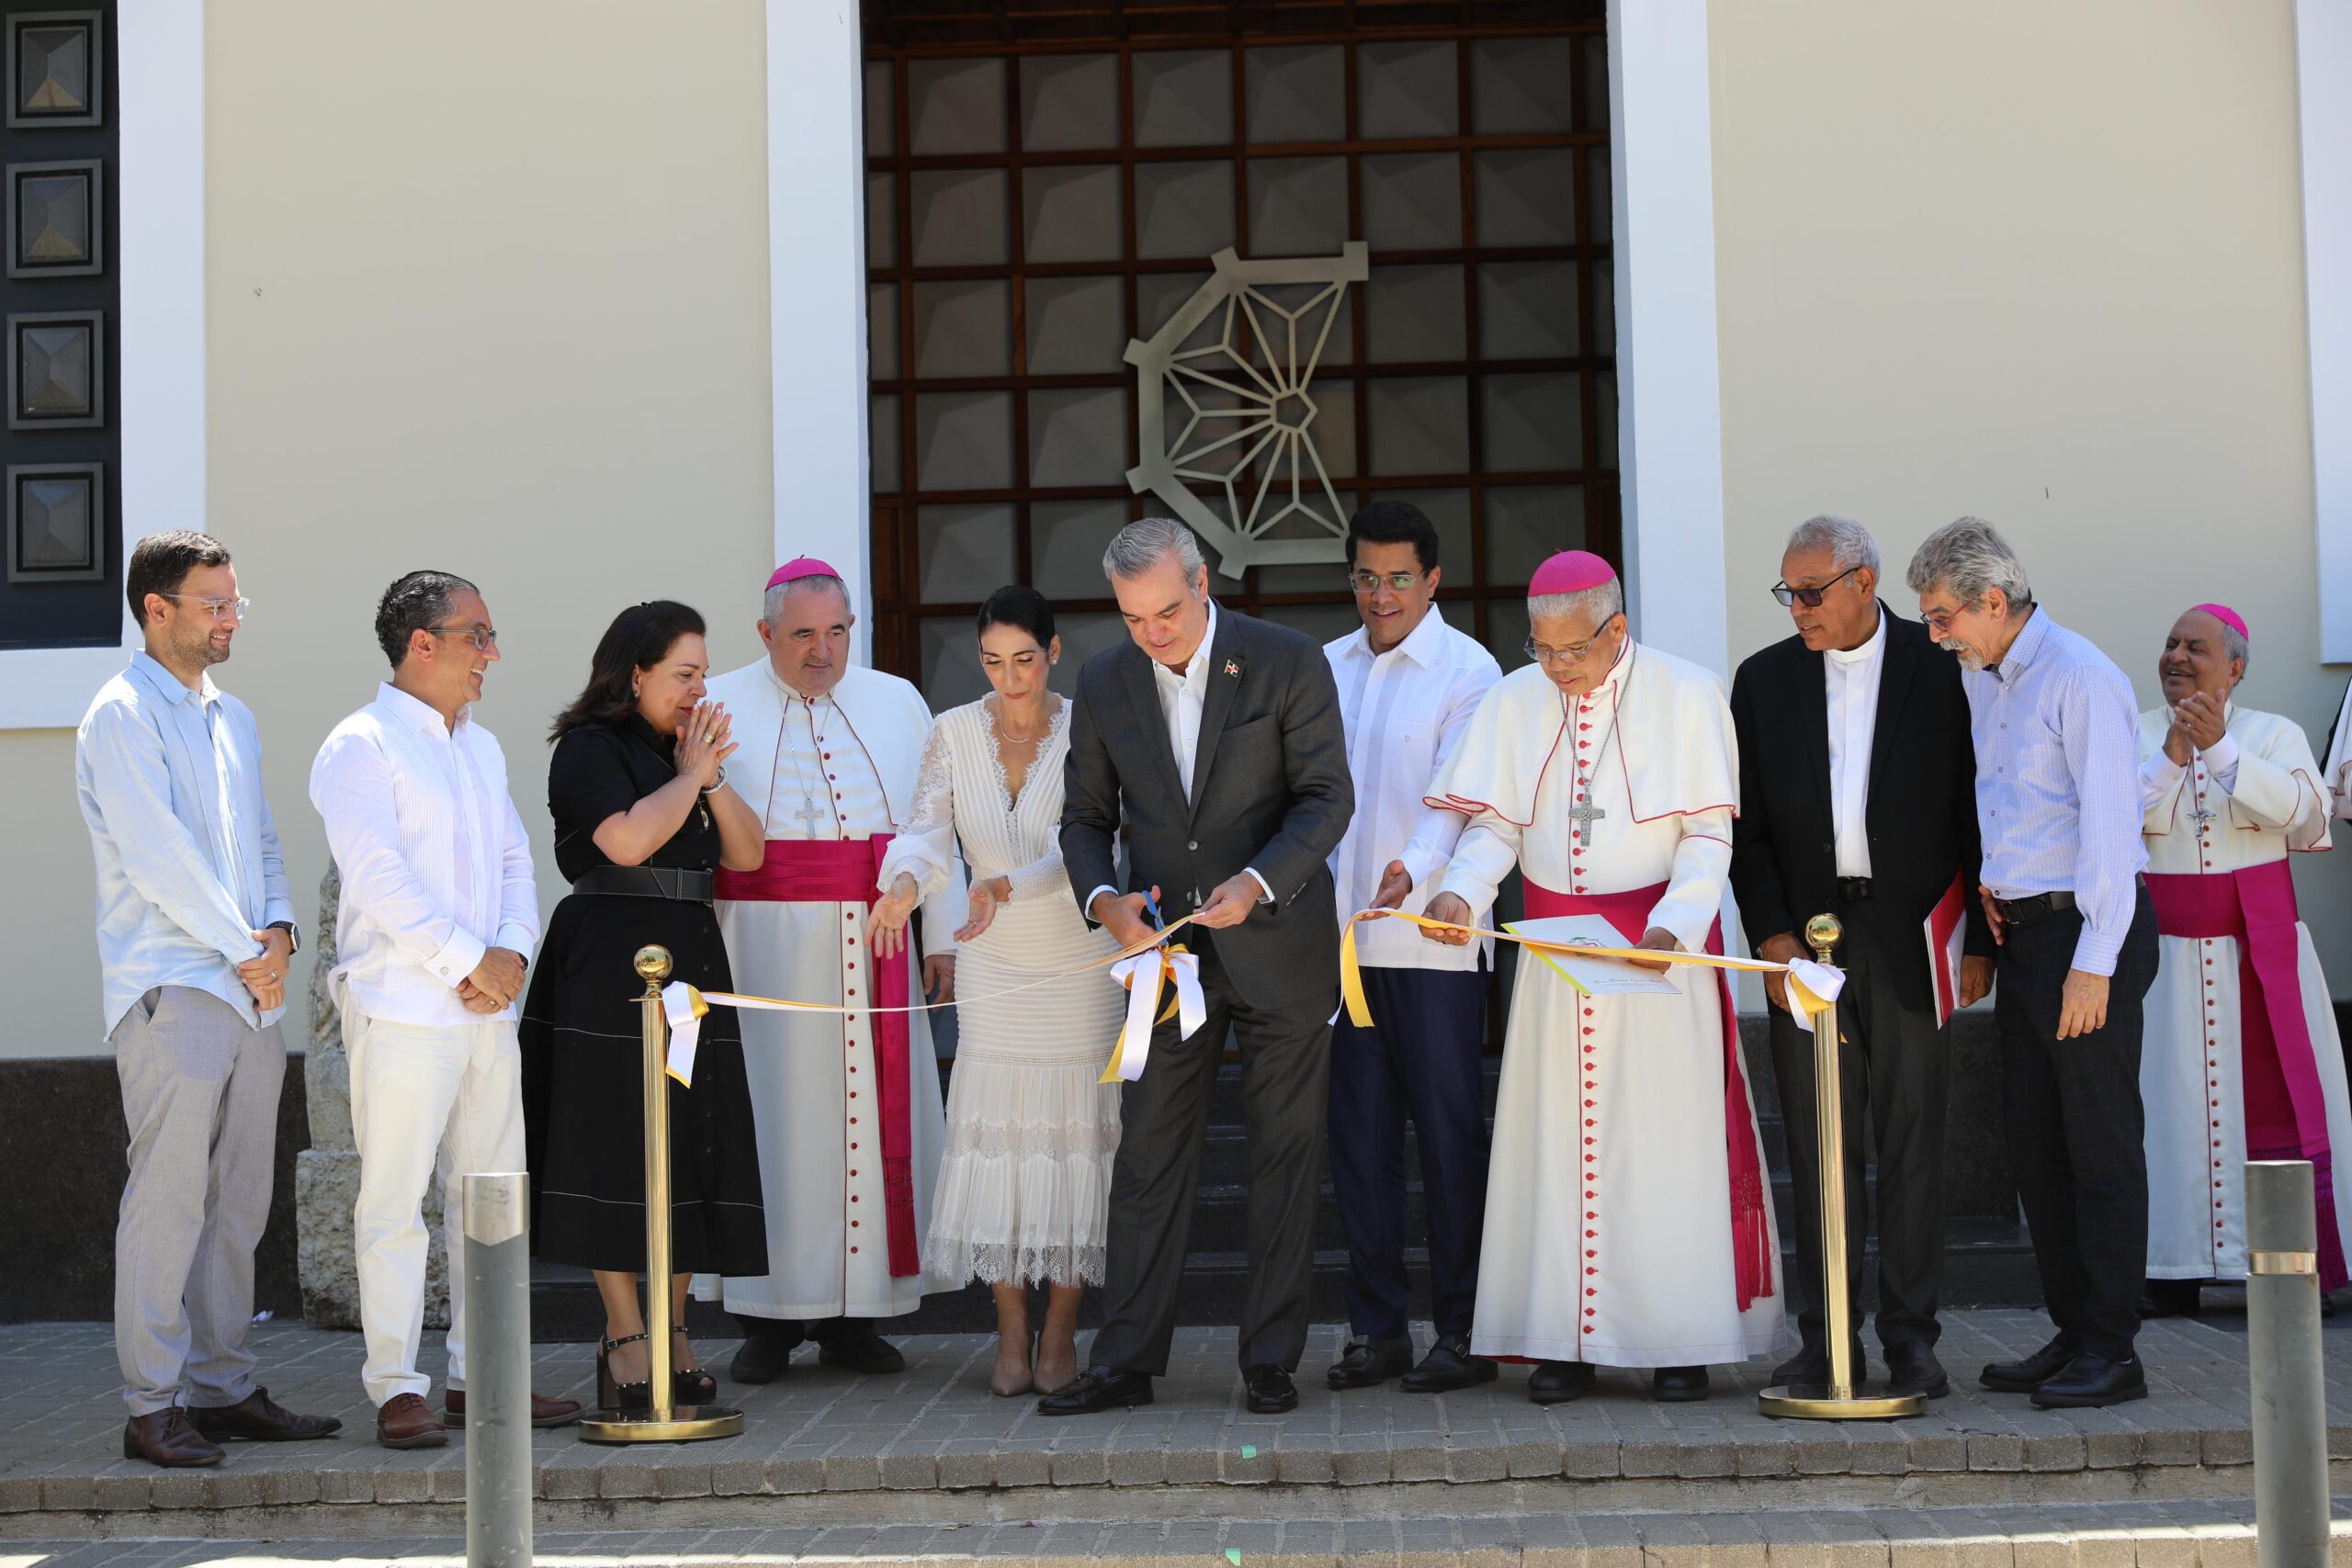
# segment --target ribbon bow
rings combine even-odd
[[[692,1073],[698,1043],[700,1019],[708,1011],[708,1004],[699,991],[684,982],[672,981],[660,993],[671,1034],[665,1066],[668,1074],[684,1087],[692,1088]]]
[[[1843,969],[1802,958],[1791,961],[1786,967],[1786,984],[1791,991],[1791,1011],[1799,1027],[1810,1032],[1815,1029],[1815,1015],[1832,1010],[1841,991],[1845,976]]]
[[[1199,959],[1180,943],[1158,946],[1112,964],[1109,974],[1129,991],[1128,1004],[1118,1042],[1098,1083],[1137,1080],[1144,1072],[1154,1024],[1173,1016],[1180,1020],[1180,1037],[1188,1038],[1205,1022],[1205,1006],[1199,980]],[[1174,992],[1162,1011],[1159,1009],[1164,984]]]

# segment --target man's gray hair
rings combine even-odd
[[[1925,595],[1940,586],[1964,604],[1996,588],[2003,592],[2012,613],[2033,603],[2030,582],[2018,558],[1990,523],[1975,517],[1962,517],[1933,532],[1914,554],[1905,577],[1913,592]]]
[[[1830,550],[1832,566],[1839,574],[1859,568],[1868,568],[1876,575],[1881,571],[1881,557],[1875,539],[1867,527],[1853,520],[1830,514],[1819,514],[1802,522],[1791,534],[1783,554],[1807,553],[1825,548]]]
[[[845,605],[850,602],[845,582],[839,577],[820,573],[776,584],[767,589],[764,595],[763,619],[772,626],[778,622],[786,597],[794,590],[813,587],[829,587],[842,595]]]
[[[1196,535],[1182,523],[1164,517],[1147,517],[1128,524],[1114,536],[1103,554],[1102,565],[1107,580],[1131,580],[1146,572],[1172,552],[1189,583],[1196,579],[1205,562]]]
[[[1613,578],[1581,591],[1529,597],[1527,604],[1531,619],[1589,615],[1589,627],[1595,631],[1623,609],[1623,580]]]

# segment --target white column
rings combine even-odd
[[[1620,434],[1624,541],[1632,626],[1638,638],[1728,675],[1706,0],[1610,0],[1607,16],[1611,83]]]
[[[2311,412],[2313,444],[2321,658],[2324,662],[2352,662],[2352,0],[2297,0],[2296,17]]]
[[[862,101],[863,67],[858,8],[854,0],[766,0],[766,40],[774,555],[778,562],[804,554],[822,558],[845,573],[860,619],[854,658],[865,659],[872,602]]]

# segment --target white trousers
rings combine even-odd
[[[355,1212],[355,1250],[365,1348],[363,1384],[379,1407],[401,1393],[428,1394],[431,1381],[415,1370],[423,1322],[428,1241],[420,1206],[436,1170],[444,1185],[444,1238],[447,1248],[451,1324],[447,1337],[448,1387],[465,1387],[463,1274],[459,1178],[469,1173],[524,1171],[526,1156],[516,1024],[493,1021],[457,1027],[421,1027],[372,1019],[352,1010],[345,1017],[353,1125],[362,1169]]]

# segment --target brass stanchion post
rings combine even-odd
[[[1854,1389],[1847,1247],[1838,1026],[1834,1001],[1814,1012],[1816,1162],[1819,1173],[1823,1285],[1831,1379],[1827,1387],[1792,1385],[1770,1388],[1758,1394],[1759,1409],[1767,1416],[1822,1419],[1887,1419],[1923,1414],[1928,1401],[1922,1395],[1861,1395]],[[1818,962],[1828,964],[1843,933],[1840,920],[1825,913],[1807,921],[1804,935]]]
[[[583,1440],[609,1443],[694,1440],[740,1435],[744,1424],[741,1412],[718,1405],[673,1408],[673,1351],[669,1129],[666,1059],[669,1031],[660,991],[673,966],[672,953],[659,945],[648,945],[636,953],[633,966],[648,986],[641,999],[644,1183],[646,1197],[646,1316],[650,1366],[650,1409],[635,1412],[603,1412],[579,1424]]]

